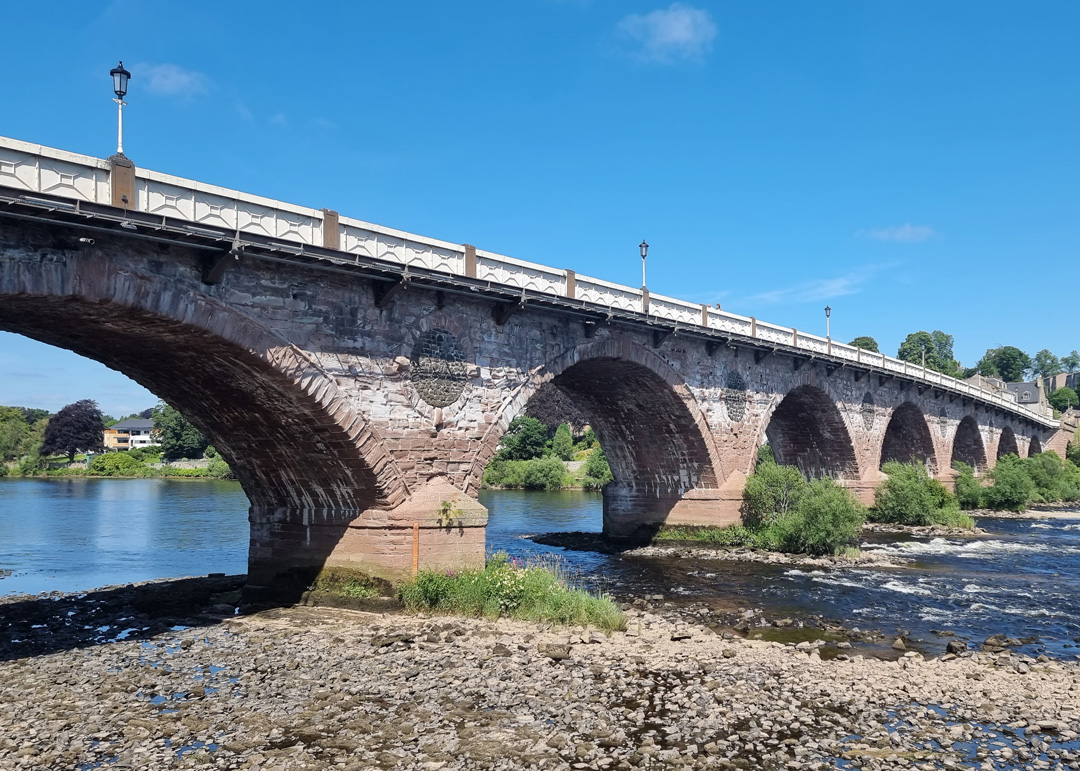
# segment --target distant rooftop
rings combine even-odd
[[[152,430],[154,427],[154,421],[151,419],[128,419],[111,426],[109,430]]]

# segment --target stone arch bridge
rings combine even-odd
[[[617,537],[662,523],[721,524],[737,520],[743,483],[763,442],[769,441],[781,462],[796,464],[809,476],[831,475],[869,501],[885,460],[918,458],[946,482],[955,459],[985,470],[1002,454],[1063,450],[1075,427],[1019,405],[1012,398],[882,356],[762,321],[458,245],[136,168],[125,157],[102,160],[0,138],[0,328],[75,351],[123,372],[172,404],[209,437],[234,469],[251,501],[250,583],[268,587],[288,571],[339,563],[394,578],[420,566],[460,566],[483,561],[486,513],[475,499],[482,473],[508,424],[548,382],[574,399],[589,416],[609,458],[615,481],[604,490],[604,530]]]

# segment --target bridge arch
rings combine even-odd
[[[837,479],[856,480],[860,478],[857,457],[847,428],[834,400],[822,389],[809,385],[801,385],[788,392],[777,404],[767,422],[765,435],[778,463],[797,466],[806,477],[813,478],[828,476]]]
[[[959,422],[954,437],[951,458],[953,462],[960,461],[974,468],[977,473],[987,470],[987,459],[982,437],[977,422],[973,416],[967,415]]]
[[[1028,457],[1043,453],[1042,446],[1040,439],[1036,436],[1032,436],[1029,444]]]
[[[501,436],[515,417],[524,413],[529,399],[549,381],[573,400],[589,418],[608,459],[615,480],[604,488],[604,531],[613,536],[631,535],[641,527],[655,526],[674,517],[684,521],[709,505],[724,477],[722,464],[704,415],[682,377],[659,356],[625,335],[580,344],[539,369],[502,408],[496,421],[485,436],[470,473],[469,490],[477,488],[483,471],[497,450]]]
[[[930,430],[922,410],[909,400],[894,409],[884,434],[879,467],[890,461],[909,462],[914,460],[924,464],[931,475],[937,474],[937,459]]]
[[[233,469],[251,503],[252,540],[249,555],[249,586],[292,566],[322,564],[352,520],[366,510],[391,508],[404,501],[410,493],[375,430],[351,416],[331,376],[306,354],[273,331],[211,297],[178,282],[143,275],[111,262],[102,246],[94,261],[37,256],[38,264],[29,266],[27,258],[0,260],[0,328],[78,353],[124,373],[175,407],[212,442]]]
[[[999,438],[996,455],[997,460],[1005,455],[1010,454],[1019,457],[1019,451],[1014,431],[1011,426],[1005,426],[1002,430]]]

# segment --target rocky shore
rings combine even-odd
[[[1080,768],[1080,668],[1075,664],[1018,657],[1002,645],[930,659],[909,651],[893,661],[860,657],[844,642],[804,641],[796,645],[745,639],[632,605],[628,631],[607,636],[592,631],[553,629],[517,622],[411,617],[301,606],[235,615],[238,579],[221,577],[116,588],[82,595],[6,598],[0,605],[0,764],[5,769],[466,769],[610,769],[655,768],[779,769],[1049,769]]]

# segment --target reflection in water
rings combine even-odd
[[[1058,656],[1078,652],[1073,640],[1080,632],[1080,521],[981,519],[985,537],[943,539],[870,536],[865,546],[911,561],[904,568],[827,570],[690,558],[646,559],[563,549],[534,543],[526,536],[557,531],[598,532],[602,526],[602,496],[579,492],[483,491],[479,498],[489,510],[488,549],[517,556],[556,555],[585,583],[620,596],[661,594],[671,602],[703,604],[719,612],[758,608],[770,619],[818,615],[847,624],[892,633],[901,628],[933,649],[945,645],[931,630],[950,630],[976,642],[999,632],[1014,638],[1039,637],[1045,650]],[[0,593],[82,590],[105,585],[213,572],[240,573],[245,570],[248,540],[247,499],[236,483],[202,481],[62,479],[58,480],[0,480],[0,567],[14,573],[0,580]]]

